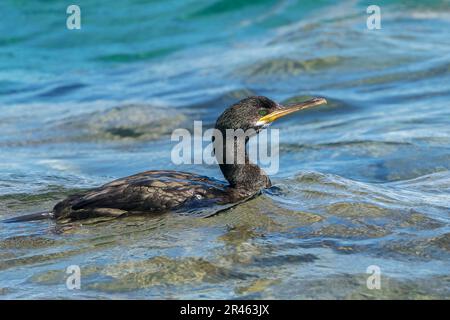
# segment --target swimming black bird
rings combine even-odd
[[[148,171],[116,180],[94,189],[70,196],[55,205],[51,212],[38,213],[17,217],[5,221],[16,222],[52,218],[60,222],[69,222],[88,218],[109,217],[116,217],[134,214],[154,214],[172,211],[183,213],[191,212],[210,215],[226,209],[259,194],[261,190],[271,186],[270,179],[261,168],[249,161],[245,146],[249,137],[245,137],[245,144],[239,144],[236,138],[223,140],[221,153],[214,143],[216,158],[218,153],[224,157],[229,156],[224,163],[219,162],[220,168],[228,183],[191,173],[162,170]],[[255,135],[279,118],[294,112],[326,103],[324,98],[316,98],[297,104],[285,107],[263,96],[255,96],[246,98],[226,109],[217,120],[215,127],[225,138],[227,129],[241,129],[245,131],[252,128]],[[239,151],[244,153],[244,162],[237,161]],[[234,148],[229,149],[231,143]]]

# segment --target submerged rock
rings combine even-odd
[[[296,76],[308,72],[312,72],[337,66],[343,61],[343,58],[336,56],[331,56],[327,57],[306,59],[280,58],[271,59],[245,67],[238,73],[242,73],[247,76],[251,77],[280,76]]]
[[[175,112],[171,108],[153,106],[144,104],[129,104],[112,108],[105,111],[84,114],[65,122],[62,126],[73,132],[73,135],[76,140],[152,140],[157,139],[163,135],[168,134],[175,128],[179,126],[186,118],[183,114]]]

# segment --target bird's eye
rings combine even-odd
[[[260,109],[258,112],[260,116],[264,116],[268,114],[268,110],[264,109]]]

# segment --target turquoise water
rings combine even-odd
[[[366,29],[367,1],[76,1],[81,8],[82,30],[66,30],[66,4],[59,1],[3,1],[0,8],[0,219],[48,209],[68,194],[124,176],[149,169],[172,169],[195,172],[222,179],[219,168],[204,165],[176,166],[170,161],[170,133],[176,128],[191,128],[194,120],[201,120],[209,128],[225,107],[251,94],[265,95],[279,102],[299,101],[309,96],[325,96],[330,105],[282,119],[273,127],[280,128],[280,170],[271,180],[281,191],[264,195],[210,220],[167,215],[153,218],[129,218],[105,223],[82,225],[58,234],[52,221],[0,225],[0,299],[29,298],[264,298],[449,298],[450,288],[450,36],[450,1],[381,1],[382,30]],[[82,290],[67,290],[65,269],[71,265],[81,266]],[[381,290],[367,289],[367,266],[378,265],[381,271]]]

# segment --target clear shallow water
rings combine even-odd
[[[53,222],[0,225],[0,298],[423,298],[448,298],[450,289],[450,146],[450,5],[448,1],[388,1],[381,3],[383,30],[366,30],[366,2],[302,1],[219,2],[142,2],[78,1],[82,11],[82,31],[65,30],[65,6],[55,1],[3,1],[0,8],[4,13],[0,28],[0,218],[47,209],[70,193],[140,171],[160,168],[193,171],[221,179],[220,171],[215,166],[174,166],[170,160],[170,134],[174,128],[193,126],[191,121],[201,119],[210,127],[219,113],[232,102],[252,94],[266,95],[278,101],[291,101],[309,96],[324,96],[330,101],[329,106],[298,114],[275,124],[281,129],[280,172],[271,179],[280,190],[262,196],[214,218],[196,219],[167,215],[148,219],[133,218],[88,225],[56,234]],[[68,291],[65,285],[66,266],[78,264],[82,272],[82,291]],[[382,273],[382,290],[367,290],[367,266],[378,265]]]

